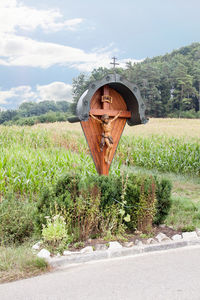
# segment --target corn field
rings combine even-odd
[[[31,127],[19,127],[15,126],[9,127],[0,126],[0,197],[5,192],[10,190],[20,194],[26,194],[33,195],[39,193],[42,187],[50,183],[54,183],[60,175],[67,171],[72,170],[80,173],[83,177],[90,173],[96,173],[95,168],[85,141],[83,135],[80,131],[79,125],[75,124],[74,131],[72,125],[66,122],[61,124],[57,123],[46,125],[38,125]],[[115,166],[111,170],[116,170],[118,166],[125,164],[129,166],[141,166],[148,169],[156,169],[163,172],[163,171],[200,176],[200,141],[195,129],[195,134],[188,137],[188,135],[177,136],[174,129],[174,135],[162,134],[153,130],[147,134],[135,134],[125,130],[124,134],[119,144],[115,158]],[[196,126],[197,130],[200,132],[200,127]],[[132,130],[137,131],[137,128]]]

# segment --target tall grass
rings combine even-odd
[[[153,135],[150,137],[131,137],[123,137],[120,143],[118,150],[117,158],[122,159],[125,164],[131,165],[140,166],[144,167],[148,169],[154,168],[160,171],[168,172],[172,172],[185,174],[187,173],[196,175],[200,175],[200,144],[196,141],[186,141],[182,138],[178,138],[162,136]]]
[[[72,146],[70,150],[70,143],[67,143],[67,147],[64,147],[58,134],[56,139],[49,131],[37,129],[36,131],[32,128],[21,127],[21,129],[16,127],[4,128],[1,127],[0,136],[0,193],[5,193],[8,189],[21,194],[25,193],[29,194],[38,193],[43,186],[53,182],[63,173],[70,170],[75,170],[85,175],[89,172],[96,172],[91,158],[78,148],[75,150]],[[72,145],[75,145],[76,141],[73,142],[73,137],[70,138],[70,134],[63,138],[65,142],[70,139]]]
[[[76,132],[69,131],[66,123],[61,127],[57,124],[46,125],[42,127],[38,126],[30,127],[16,127],[18,126],[6,127],[0,126],[0,195],[9,190],[22,194],[25,193],[31,195],[39,192],[43,186],[49,183],[54,183],[59,176],[66,171],[73,170],[85,176],[89,173],[96,173],[95,169],[82,133]],[[117,169],[122,163],[131,166],[141,166],[149,169],[153,168],[158,170],[186,174],[200,175],[200,143],[198,139],[192,140],[186,140],[182,138],[174,137],[163,135],[150,135],[145,137],[141,136],[124,136],[121,140],[115,158],[115,165],[111,168],[111,172],[117,172]]]
[[[16,280],[33,276],[38,275],[42,273],[47,272],[49,269],[47,262],[43,259],[38,257],[33,254],[30,248],[30,245],[21,245],[23,246],[16,247],[12,246],[8,247],[0,247],[0,283]]]

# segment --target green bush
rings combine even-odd
[[[6,245],[12,243],[21,243],[25,241],[25,240],[33,235],[33,231],[34,227],[33,222],[33,218],[34,206],[26,200],[22,199],[17,199],[12,196],[14,195],[9,195],[4,198],[0,204],[0,245]]]
[[[73,237],[74,240],[86,239],[92,236],[102,236],[107,232],[114,234],[122,232],[124,228],[128,228],[133,231],[138,227],[144,228],[145,226],[151,228],[153,220],[157,224],[162,223],[169,211],[171,203],[170,197],[171,195],[171,184],[166,178],[159,181],[156,177],[131,174],[125,174],[118,176],[104,176],[92,175],[82,178],[78,175],[67,173],[59,179],[55,185],[44,189],[41,196],[40,200],[37,204],[37,209],[35,219],[35,227],[37,232],[41,232],[42,224],[46,224],[46,216],[55,216],[58,212],[65,216],[65,221],[67,225],[68,231]]]
[[[170,181],[166,179],[162,179],[157,185],[156,193],[157,203],[156,209],[157,209],[156,215],[154,220],[155,224],[162,224],[166,218],[168,214],[172,204],[171,195],[172,185]]]
[[[40,232],[43,224],[46,225],[46,215],[51,217],[59,213],[65,216],[65,220],[68,232],[73,236],[73,240],[83,240],[92,236],[96,236],[104,234],[103,231],[109,231],[114,234],[121,230],[119,210],[119,204],[115,202],[113,203],[108,203],[102,207],[101,198],[102,192],[101,192],[99,176],[89,177],[87,179],[81,180],[80,176],[67,173],[58,180],[54,187],[44,188],[40,200],[37,204],[37,210],[35,218],[35,226],[36,232]],[[110,224],[106,221],[110,219]],[[104,184],[107,180],[103,180]],[[108,195],[106,195],[107,199]]]

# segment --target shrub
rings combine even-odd
[[[37,205],[37,210],[35,218],[35,228],[38,233],[42,228],[42,224],[46,224],[46,216],[53,216],[57,213],[61,212],[65,217],[68,232],[70,233],[74,241],[81,240],[85,240],[92,236],[104,235],[104,231],[109,231],[113,234],[116,234],[118,229],[121,229],[119,220],[120,218],[118,205],[116,202],[112,204],[110,203],[102,207],[101,200],[101,196],[102,194],[100,186],[97,179],[100,176],[94,176],[92,180],[89,176],[85,181],[81,181],[80,176],[67,173],[59,179],[53,188],[49,187],[44,189],[40,200]],[[110,224],[107,223],[105,219],[110,220]]]
[[[20,243],[24,242],[27,238],[32,236],[34,227],[33,224],[33,218],[34,206],[25,199],[17,199],[10,195],[4,198],[0,204],[0,245],[6,245],[12,243]]]
[[[159,225],[168,214],[170,207],[171,183],[165,179],[160,181],[156,178],[149,176],[130,174],[126,174],[118,176],[103,176],[93,175],[82,178],[78,175],[67,173],[59,179],[55,185],[44,189],[40,200],[37,205],[35,224],[37,231],[41,231],[42,224],[46,224],[46,215],[51,217],[59,213],[64,215],[68,233],[73,236],[73,240],[82,240],[97,236],[103,236],[107,233],[115,235],[122,232],[126,227],[134,231],[136,227],[145,232],[150,231],[154,220]]]
[[[152,227],[154,218],[156,213],[156,194],[155,196],[156,185],[154,180],[152,180],[148,188],[148,192],[145,191],[145,182],[142,184],[141,189],[140,197],[138,205],[137,214],[137,228],[138,230],[143,232],[144,233],[148,233],[152,231]]]
[[[157,203],[156,207],[157,211],[154,220],[155,224],[162,224],[167,216],[171,207],[172,203],[171,196],[172,185],[170,181],[166,179],[162,179],[160,183],[157,183],[156,194],[157,199]]]

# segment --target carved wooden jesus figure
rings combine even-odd
[[[113,139],[111,135],[112,129],[112,122],[116,120],[119,116],[121,114],[121,110],[113,119],[109,120],[109,116],[106,114],[102,115],[101,119],[96,118],[93,114],[90,113],[90,116],[95,120],[101,124],[103,130],[100,145],[100,150],[103,151],[103,147],[105,146],[105,143],[107,147],[105,157],[105,161],[108,165],[109,164],[111,163],[110,159],[113,146]]]

